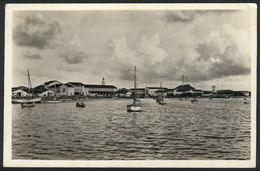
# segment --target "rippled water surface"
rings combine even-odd
[[[75,102],[52,104],[36,104],[34,108],[26,108],[22,109],[19,104],[13,104],[12,125],[12,159],[65,159],[108,160],[147,160],[145,159],[178,160],[213,159],[217,160],[230,159],[235,160],[250,159],[250,105],[243,105],[243,99],[233,99],[229,101],[224,99],[199,99],[199,104],[194,104],[189,101],[180,101],[177,99],[166,99],[167,105],[157,105],[153,99],[141,99],[144,111],[139,113],[128,113],[126,110],[127,103],[131,102],[131,99],[90,99],[86,101],[86,108],[75,108]]]

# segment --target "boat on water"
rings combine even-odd
[[[227,96],[229,97],[226,97],[226,100],[231,100],[231,96]]]
[[[36,101],[40,98],[37,98],[36,100],[34,99],[33,94],[32,86],[30,76],[29,70],[27,70],[28,82],[28,91],[30,98],[28,99],[18,99],[21,100],[21,106],[22,108],[29,107],[34,107],[35,100]]]
[[[163,90],[162,89],[158,91],[160,91],[160,94],[157,99],[156,102],[161,105],[165,105],[167,103],[163,101],[165,100],[164,99]],[[160,88],[162,88],[162,82],[160,82]]]
[[[191,103],[198,103],[198,101],[196,97],[193,97],[195,98],[191,100]]]
[[[45,103],[53,103],[54,104],[63,102],[60,100],[47,100],[49,101],[45,101]]]
[[[85,107],[85,103],[83,101],[79,101],[76,103],[76,107],[83,107],[81,108]]]
[[[250,104],[246,97],[244,99],[244,104]]]
[[[37,103],[41,103],[41,98],[39,97],[37,98],[32,98],[24,99],[26,98],[16,99],[12,99],[12,103],[27,103],[32,102]]]
[[[137,88],[136,79],[136,67],[135,65],[134,76],[134,88],[133,99],[133,103],[131,104],[127,104],[127,111],[130,112],[141,112],[142,110],[142,106],[141,101],[137,99],[136,88]]]
[[[164,98],[162,97],[163,98],[159,98],[158,104],[163,105],[167,104],[166,103],[165,101],[164,103]]]

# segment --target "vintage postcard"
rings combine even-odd
[[[5,36],[4,159],[4,167],[141,167],[216,168],[221,167],[230,168],[255,167],[256,163],[256,62],[257,48],[256,37],[257,5],[252,3],[236,4],[6,4]]]

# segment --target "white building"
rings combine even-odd
[[[147,87],[145,88],[146,90],[146,95],[153,96],[157,96],[157,91],[160,90],[164,91],[168,89],[167,88],[161,87]]]
[[[56,84],[49,87],[49,89],[53,91],[56,97],[57,96],[71,96],[75,95],[75,89],[73,85],[68,83],[64,84]]]
[[[89,97],[90,96],[97,97],[101,96],[99,97],[110,97],[115,95],[117,91],[117,87],[116,87],[112,85],[97,85],[85,84],[84,87],[85,87],[85,91],[88,92]]]
[[[43,92],[38,94],[38,96],[43,97],[54,97],[55,94],[54,91],[50,90],[47,90]]]
[[[29,95],[26,91],[21,89],[17,89],[17,90],[12,91],[12,96],[21,97],[29,96]]]

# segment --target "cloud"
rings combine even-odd
[[[178,27],[173,26],[169,26],[168,32],[157,32],[152,35],[145,34],[132,46],[128,45],[128,41],[127,37],[123,37],[113,40],[110,45],[110,50],[114,60],[113,70],[118,72],[118,77],[123,80],[133,80],[133,68],[137,65],[139,80],[144,83],[155,83],[164,80],[179,81],[182,74],[191,82],[197,82],[206,81],[233,76],[245,75],[250,74],[250,52],[245,52],[247,39],[244,39],[244,43],[238,36],[243,34],[243,38],[247,38],[248,32],[240,28],[238,29],[228,22],[219,20],[230,15],[233,17],[233,13],[225,12],[211,12],[209,16],[209,12],[185,11],[176,11],[170,15],[176,21],[181,21]],[[212,17],[218,21],[223,23],[216,25],[212,25]],[[173,32],[177,30],[179,32]]]
[[[67,55],[63,56],[63,57],[67,63],[68,64],[78,64],[83,62],[84,58],[84,57],[78,54],[74,55]]]
[[[40,14],[35,14],[37,15],[31,15],[25,16],[27,15],[16,16],[18,19],[18,23],[14,23],[16,24],[13,30],[13,38],[14,42],[21,46],[31,47],[39,49],[54,48],[55,45],[53,40],[55,39],[57,35],[61,32],[61,29],[59,23],[48,18],[45,18],[44,15]]]
[[[40,54],[36,53],[37,54],[32,54],[28,52],[26,52],[23,56],[23,58],[34,60],[38,60],[43,58],[42,57]]]
[[[166,21],[169,22],[188,22],[192,21],[195,17],[196,14],[197,16],[197,11],[170,11],[172,12],[167,12],[165,15]]]

